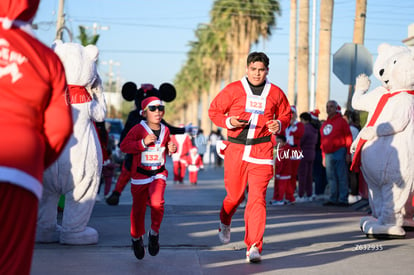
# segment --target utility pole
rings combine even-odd
[[[311,48],[312,46],[311,53],[311,69],[310,90],[310,99],[309,110],[313,110],[315,107],[315,77],[316,72],[315,67],[315,61],[316,49],[315,51],[316,43],[316,0],[313,0],[312,5],[312,33]]]
[[[64,0],[59,0],[58,12],[57,16],[56,35],[56,39],[58,40],[62,40],[62,35],[63,29],[65,25],[64,12]]]
[[[367,7],[367,0],[357,0],[356,3],[356,9],[354,26],[353,43],[358,44],[364,44],[365,28],[366,17]]]
[[[354,25],[353,42],[355,44],[364,44],[365,28],[366,17],[367,7],[367,0],[356,0],[356,8]],[[354,85],[349,85],[348,96],[347,105],[347,109],[352,109],[351,105],[354,87]]]
[[[291,105],[296,104],[295,100],[296,96],[296,83],[297,55],[297,51],[296,47],[297,43],[297,0],[291,0],[290,9],[290,27],[289,42],[290,40],[289,47],[289,70],[288,93],[288,99]]]

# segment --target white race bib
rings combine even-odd
[[[141,165],[146,166],[161,166],[163,163],[163,159],[162,152],[163,152],[165,148],[160,148],[157,146],[155,147],[147,148],[147,150],[141,153]]]
[[[266,103],[265,98],[259,96],[251,95],[247,95],[246,106],[245,111],[250,113],[259,114],[264,114],[265,107]]]

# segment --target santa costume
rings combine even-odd
[[[23,1],[1,0],[0,5],[0,71],[0,127],[3,133],[0,137],[0,219],[2,223],[0,230],[0,274],[29,274],[30,270],[34,246],[38,204],[43,189],[42,185],[43,171],[56,160],[64,147],[72,131],[72,119],[70,106],[66,101],[66,80],[62,63],[52,50],[40,42],[32,35],[30,23],[38,8],[39,0]]]
[[[185,163],[188,168],[189,174],[189,182],[194,185],[197,184],[198,178],[198,172],[199,170],[204,168],[203,163],[201,157],[198,153],[198,151],[197,147],[192,147],[190,150],[189,154],[184,158]]]
[[[245,242],[248,252],[253,245],[261,252],[266,221],[266,205],[265,196],[268,184],[273,175],[273,151],[274,145],[271,141],[271,133],[266,123],[271,120],[277,120],[282,132],[290,120],[290,106],[282,90],[268,81],[267,78],[260,96],[254,95],[245,76],[242,80],[231,83],[224,88],[215,98],[210,105],[209,114],[210,118],[217,127],[227,128],[228,141],[223,141],[224,149],[224,182],[227,193],[223,203],[220,215],[221,223],[229,226],[238,206],[244,199],[244,191],[249,183],[248,199],[245,211]],[[249,121],[246,138],[239,136],[245,128],[234,128],[230,123],[231,116],[237,116],[241,119]]]
[[[164,213],[164,194],[166,186],[166,180],[168,176],[168,172],[165,168],[166,156],[168,152],[167,146],[170,141],[170,131],[165,125],[161,123],[158,137],[156,142],[149,145],[144,145],[144,138],[150,134],[157,134],[148,125],[146,120],[142,120],[139,124],[135,125],[128,133],[120,145],[120,149],[125,153],[133,155],[131,170],[131,191],[133,199],[131,214],[131,237],[134,239],[140,239],[145,233],[145,217],[147,202],[151,209],[151,230],[158,234]],[[142,101],[141,106],[144,111],[148,106],[163,105],[162,101],[155,97],[148,97]]]
[[[179,183],[183,183],[186,171],[186,164],[184,158],[188,155],[189,151],[192,146],[192,143],[190,138],[185,132],[184,134],[174,135],[171,136],[171,140],[177,145],[177,150],[178,151],[173,154],[172,155],[173,167],[174,179],[174,183],[179,182]]]

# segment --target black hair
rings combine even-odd
[[[300,119],[303,119],[305,121],[310,122],[312,119],[311,115],[307,112],[304,112],[300,114]]]
[[[247,65],[248,67],[250,63],[258,62],[262,62],[265,66],[267,69],[269,66],[269,59],[267,55],[265,53],[261,52],[253,52],[249,54],[247,58]]]
[[[277,135],[277,137],[275,138],[280,139],[284,142],[286,142],[286,136],[284,135]]]

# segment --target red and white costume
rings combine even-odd
[[[191,147],[189,155],[188,155],[182,159],[184,160],[189,172],[189,180],[190,184],[196,184],[198,180],[198,172],[199,170],[204,168],[202,159],[201,158],[196,147]]]
[[[291,146],[292,156],[301,156],[301,150],[300,143],[301,139],[304,134],[305,128],[303,122],[295,121],[286,128],[285,133],[287,143]],[[293,195],[296,189],[297,177],[298,170],[300,163],[300,158],[292,157],[291,161],[291,165],[290,169],[291,173],[290,187],[287,190],[287,196],[289,201],[294,202],[295,200]],[[291,110],[296,113],[297,113],[296,107],[292,104]],[[294,150],[298,153],[293,153]],[[291,200],[293,197],[293,201]]]
[[[166,186],[166,180],[168,176],[168,172],[165,168],[166,156],[168,150],[167,146],[170,139],[170,131],[165,125],[161,124],[161,130],[157,142],[148,146],[144,145],[144,138],[149,134],[154,133],[143,119],[139,124],[135,125],[128,133],[120,145],[120,149],[125,153],[133,155],[131,170],[131,191],[133,199],[133,203],[131,213],[131,237],[138,238],[145,234],[145,216],[147,201],[151,208],[151,229],[158,233],[164,213],[164,194]]]
[[[248,199],[245,211],[245,241],[248,251],[254,243],[261,253],[266,219],[266,206],[265,195],[269,181],[273,176],[273,151],[274,145],[271,141],[271,134],[266,124],[269,120],[278,120],[282,131],[289,123],[291,115],[289,103],[282,90],[267,80],[260,96],[255,96],[252,91],[245,76],[243,79],[229,84],[217,95],[210,105],[209,116],[218,127],[227,128],[228,140],[222,143],[227,146],[224,151],[224,181],[227,194],[224,200],[220,215],[221,222],[226,225],[230,225],[232,217],[238,206],[244,200],[244,193],[247,183],[249,184]],[[243,130],[242,128],[234,128],[230,123],[230,116],[240,116],[240,118],[249,120],[249,127],[246,140],[239,143],[237,138]]]
[[[0,239],[0,274],[29,274],[33,253],[37,215],[38,202],[42,194],[42,183],[43,171],[58,158],[72,132],[72,122],[71,109],[65,100],[66,80],[62,63],[52,50],[36,39],[29,31],[31,27],[28,21],[32,19],[38,7],[39,1],[20,1],[2,0],[0,4],[0,125],[2,131],[0,138],[0,220],[2,221]]]
[[[291,188],[291,168],[292,164],[291,157],[291,153],[292,147],[287,143],[283,146],[278,145],[276,148],[275,167],[274,189],[273,200],[279,201],[283,201],[285,199],[289,201],[294,201],[293,192],[289,192],[288,189]]]
[[[172,155],[173,164],[174,182],[178,181],[178,182],[182,183],[185,176],[186,170],[186,164],[184,159],[183,158],[187,156],[191,147],[192,147],[192,143],[189,136],[185,133],[184,134],[176,135],[172,135],[171,138],[172,142],[176,143],[177,148],[177,152],[173,154]]]

